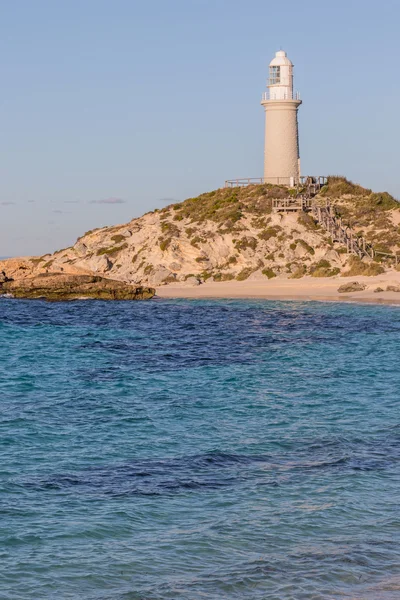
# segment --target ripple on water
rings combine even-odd
[[[3,335],[0,350],[0,445],[3,459],[0,466],[1,563],[2,599],[38,599],[149,600],[259,599],[396,598],[400,591],[398,498],[399,494],[400,431],[398,404],[400,332],[400,313],[397,307],[255,301],[159,301],[143,303],[80,302],[57,304],[4,300],[0,301],[0,329]]]

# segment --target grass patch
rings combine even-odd
[[[245,250],[248,248],[255,250],[257,246],[257,240],[253,237],[246,237],[246,236],[238,240],[236,240],[234,244],[236,249],[236,250],[240,251]]]
[[[97,256],[108,255],[110,256],[118,254],[118,253],[127,248],[127,244],[126,243],[124,244],[119,246],[107,247],[100,248],[97,252]]]
[[[237,282],[238,281],[242,281],[248,279],[248,278],[255,270],[255,269],[251,267],[248,267],[241,270],[236,277]]]
[[[350,268],[342,274],[342,277],[348,277],[360,275],[369,276],[373,276],[381,274],[385,272],[383,266],[375,262],[368,263],[364,262],[357,256],[353,255],[348,259],[347,265]]]
[[[169,247],[172,241],[172,238],[166,238],[162,239],[161,237],[159,245],[160,247],[160,248],[163,252],[167,250]]]

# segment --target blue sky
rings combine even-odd
[[[91,228],[125,221],[157,207],[222,186],[225,178],[262,176],[264,120],[260,99],[266,84],[268,63],[281,46],[295,63],[295,85],[304,100],[299,112],[302,173],[344,175],[375,190],[387,190],[400,198],[399,157],[400,121],[398,112],[400,80],[398,75],[400,4],[397,0],[275,1],[253,0],[0,0],[0,61],[1,83],[0,106],[0,256],[44,253],[73,244],[77,236]]]

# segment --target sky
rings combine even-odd
[[[295,66],[295,85],[304,101],[298,112],[302,173],[318,175],[340,174],[377,191],[387,190],[400,199],[399,155],[400,123],[399,114],[400,0],[296,0],[45,0],[0,0],[0,256],[39,255],[72,245],[79,235],[96,227],[126,222],[148,211],[222,186],[227,178],[263,176],[264,111],[259,102],[266,85],[269,63],[278,49],[285,49]]]

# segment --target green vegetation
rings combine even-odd
[[[302,225],[306,230],[313,231],[317,230],[321,227],[318,224],[310,214],[303,212],[299,214],[298,219],[298,223]]]
[[[123,250],[129,246],[125,242],[125,244],[119,246],[107,247],[100,248],[97,252],[97,256],[106,255],[115,255],[122,251]]]
[[[305,249],[309,254],[314,255],[315,255],[315,251],[314,248],[309,245],[305,240],[301,239],[296,239],[295,242],[295,246],[299,245]]]
[[[234,274],[230,273],[222,273],[218,272],[213,275],[213,277],[214,281],[219,282],[225,281],[229,281],[235,279],[235,278]]]
[[[112,242],[113,240],[117,245],[125,239],[125,236],[121,234],[117,234],[111,237]]]
[[[287,189],[282,186],[277,186],[266,184],[245,187],[227,188],[223,188],[207,193],[201,195],[195,198],[190,198],[172,208],[183,217],[199,223],[209,220],[216,222],[221,226],[229,230],[242,218],[244,211],[260,216],[264,219],[266,214],[271,213],[272,207],[272,198],[284,198],[287,194]]]
[[[145,268],[144,270],[144,274],[147,275],[151,274],[154,270],[154,266],[152,264],[148,264]]]
[[[262,274],[266,276],[269,279],[271,279],[277,276],[277,275],[273,269],[269,268],[265,268],[262,270]]]
[[[239,251],[245,250],[248,248],[252,248],[250,249],[255,250],[257,246],[257,240],[253,237],[248,237],[244,236],[244,237],[234,242],[235,248]]]
[[[385,272],[385,269],[379,264],[375,262],[368,263],[362,261],[358,256],[352,255],[347,262],[347,266],[349,267],[348,271],[342,273],[342,277],[348,277],[360,275],[369,276],[373,276],[381,274]]]
[[[282,227],[278,225],[274,226],[271,226],[265,229],[259,234],[258,233],[258,238],[262,240],[267,241],[272,238],[277,236],[279,232],[283,231],[282,230]]]
[[[170,245],[172,241],[172,238],[160,238],[159,241],[160,248],[163,252],[167,250]]]
[[[195,236],[191,241],[191,245],[199,249],[199,244],[202,243],[206,243],[207,241],[207,240],[199,236]]]
[[[172,223],[167,221],[165,221],[161,223],[161,229],[162,233],[168,233],[170,236],[175,237],[179,237],[180,235],[180,231],[179,227]]]
[[[314,265],[310,270],[310,275],[313,277],[332,277],[340,273],[340,268],[336,267],[332,268],[330,262],[322,258],[319,262]]]
[[[247,267],[247,268],[242,269],[236,277],[236,280],[241,281],[246,280],[255,270],[255,269],[251,267]]]
[[[371,194],[371,190],[368,190],[350,181],[346,178],[342,176],[329,176],[327,183],[322,189],[319,196],[325,196],[331,198],[337,198],[341,197],[345,195],[356,196],[363,196],[367,194]]]

